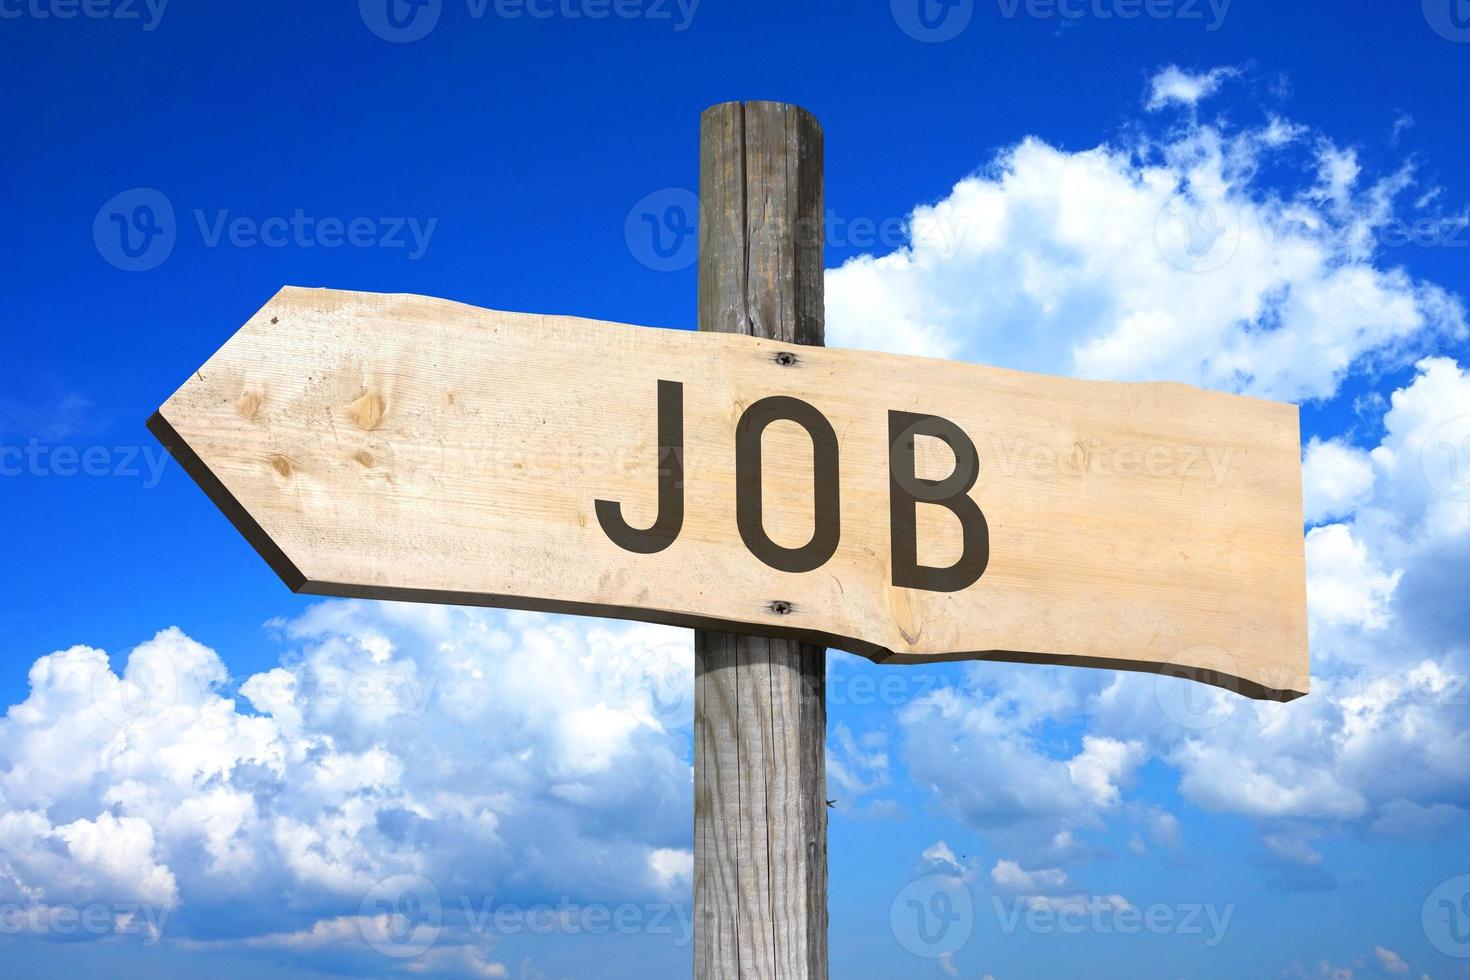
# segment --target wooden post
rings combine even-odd
[[[696,634],[695,764],[694,975],[698,980],[828,977],[827,826],[825,799],[825,647],[700,629]],[[731,332],[807,345],[824,345],[824,282],[823,134],[815,118],[798,107],[772,102],[725,103],[708,109],[702,117],[699,326],[702,331]]]

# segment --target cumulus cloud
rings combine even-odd
[[[953,851],[946,842],[941,840],[936,842],[921,853],[920,858],[922,862],[932,867],[949,870],[961,875],[966,874],[966,869],[960,864]]]
[[[889,254],[858,256],[827,275],[827,337],[832,344],[973,360],[1005,367],[1114,380],[1171,380],[1287,400],[1331,397],[1347,373],[1368,363],[1400,364],[1430,346],[1430,338],[1465,335],[1461,301],[1434,284],[1417,280],[1392,262],[1379,243],[1400,218],[1395,206],[1414,180],[1408,169],[1372,178],[1364,175],[1354,151],[1338,147],[1322,134],[1273,118],[1249,129],[1191,122],[1156,136],[1142,130],[1089,150],[1070,152],[1030,137],[1000,152],[987,168],[957,183],[945,198],[912,212],[910,245]],[[1286,195],[1259,176],[1273,167],[1307,172],[1306,184]],[[1183,92],[1185,83],[1164,74],[1164,91]]]
[[[1065,764],[1073,783],[1084,790],[1094,807],[1105,809],[1116,805],[1120,799],[1121,785],[1143,761],[1142,745],[1137,742],[1125,742],[1110,738],[1088,735],[1083,738],[1083,751]]]
[[[1238,74],[1237,70],[1230,68],[1218,68],[1202,73],[1192,73],[1170,64],[1159,72],[1150,81],[1150,96],[1147,103],[1148,111],[1155,111],[1171,104],[1178,104],[1192,107],[1218,90],[1224,81]]]
[[[1151,807],[1148,811],[1146,821],[1147,830],[1151,841],[1157,845],[1171,850],[1175,850],[1182,846],[1183,833],[1179,820],[1174,814],[1156,807]]]
[[[692,885],[693,875],[693,853],[690,849],[659,848],[652,851],[648,856],[649,866],[656,881],[666,892],[674,892],[675,886],[682,888]]]
[[[1039,869],[1031,871],[1024,870],[1019,863],[1011,860],[999,860],[990,872],[991,880],[996,889],[1002,892],[1031,894],[1055,892],[1066,885],[1068,878],[1066,872],[1059,868]]]
[[[1025,897],[1024,902],[1029,909],[1046,910],[1056,914],[1076,917],[1085,916],[1096,916],[1100,914],[1114,914],[1127,911],[1135,911],[1135,907],[1125,898],[1119,894],[1101,895],[1074,894],[1058,896],[1036,895]]]
[[[0,724],[0,900],[23,903],[132,902],[171,911],[170,936],[279,954],[325,944],[372,945],[374,916],[360,906],[383,880],[414,874],[431,883],[446,904],[488,893],[502,900],[571,893],[626,899],[683,896],[689,887],[693,862],[687,844],[692,782],[687,729],[692,713],[692,653],[687,631],[473,610],[328,601],[277,627],[292,649],[279,667],[247,677],[235,687],[216,653],[173,628],[132,650],[116,675],[103,651],[79,647],[41,657],[30,670],[30,693]],[[481,938],[445,935],[443,948],[416,963],[452,962],[467,975],[498,975]],[[668,701],[669,690],[685,691],[682,704]]]
[[[1003,688],[992,686],[990,675],[978,669],[967,669],[961,686],[931,691],[900,710],[899,717],[905,731],[905,758],[911,777],[921,785],[933,787],[940,805],[975,827],[999,831],[1025,826],[1030,847],[1037,844],[1037,834],[1051,839],[1050,850],[1029,851],[1043,856],[1078,853],[1073,837],[1055,832],[1058,826],[1098,826],[1103,816],[1118,808],[1122,790],[1132,779],[1146,754],[1141,743],[1088,735],[1070,754],[1054,755],[1044,737],[1043,722],[1055,712],[1070,712],[1080,707],[1076,692],[1050,685],[1040,672],[1028,678],[1017,677]],[[1053,696],[1065,693],[1065,704]]]
[[[1403,570],[1387,571],[1375,562],[1365,543],[1355,536],[1350,525],[1335,524],[1312,529],[1307,535],[1305,545],[1309,572],[1308,583],[1309,608],[1316,623],[1347,624],[1374,629],[1381,629],[1387,623],[1389,606]]]
[[[880,731],[869,732],[859,741],[845,724],[837,723],[829,735],[826,765],[828,781],[835,791],[851,801],[889,785],[889,761],[886,735]]]
[[[1470,824],[1466,810],[1458,806],[1441,803],[1425,806],[1409,800],[1400,799],[1384,804],[1379,810],[1379,815],[1370,828],[1373,834],[1380,837],[1424,841],[1431,841],[1452,836],[1460,829]]]
[[[1309,524],[1317,524],[1326,520],[1349,515],[1368,498],[1373,488],[1374,472],[1372,460],[1367,452],[1338,439],[1322,440],[1313,436],[1305,450],[1303,466],[1303,480],[1305,520]]]
[[[45,811],[32,809],[0,814],[0,863],[12,902],[37,909],[43,917],[47,910],[65,907],[84,907],[101,902],[121,918],[146,908],[148,918],[161,924],[178,905],[179,887],[171,870],[158,861],[154,828],[145,820],[102,812],[94,819],[82,818],[56,825]]]
[[[1262,841],[1268,852],[1275,858],[1281,861],[1304,866],[1314,866],[1322,863],[1324,857],[1306,841],[1300,838],[1282,834],[1268,834],[1263,836]]]
[[[1379,963],[1384,970],[1393,974],[1403,974],[1409,972],[1409,965],[1395,952],[1382,946],[1375,946],[1373,952]]]

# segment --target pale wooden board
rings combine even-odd
[[[496,605],[625,617],[804,639],[891,661],[992,659],[1176,672],[1259,696],[1287,700],[1308,691],[1298,420],[1296,407],[1176,385],[1090,382],[905,356],[793,345],[732,335],[643,328],[583,319],[493,312],[433,298],[286,288],[255,316],[162,406],[150,425],[293,589],[305,593]],[[843,536],[834,557],[816,572],[780,573],[751,556],[736,530],[734,428],[745,406],[777,393],[801,398],[821,410],[839,436]],[[888,411],[940,414],[962,427],[980,451],[980,479],[971,492],[990,528],[990,567],[974,586],[948,594],[893,588],[889,561]],[[598,525],[594,500],[619,500],[634,527],[651,525],[656,510],[657,381],[684,383],[686,514],[679,540],[658,555],[638,555],[615,547]],[[776,423],[765,437],[765,527],[781,545],[802,545],[811,533],[811,442],[794,424]],[[920,560],[938,566],[956,557],[958,521],[940,506],[919,505]],[[920,475],[942,479],[954,463],[943,444],[924,439]]]

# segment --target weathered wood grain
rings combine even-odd
[[[825,795],[825,648],[802,641],[700,630],[696,637],[695,769],[694,976],[700,980],[827,977],[827,837]],[[699,321],[701,330],[821,346],[824,335],[822,133],[814,118],[794,106],[760,103],[725,103],[707,110],[702,121]],[[794,546],[810,534],[792,536]]]

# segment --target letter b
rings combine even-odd
[[[982,576],[988,566],[989,548],[988,524],[979,506],[967,495],[979,477],[979,456],[973,443],[959,427],[945,418],[890,410],[889,417],[890,458],[890,519],[893,584],[897,587],[949,593],[965,590]],[[917,509],[920,502],[946,507],[960,520],[963,538],[961,557],[951,566],[942,569],[918,564]],[[956,459],[954,471],[943,480],[928,480],[916,476],[915,438],[926,435],[946,442]]]

